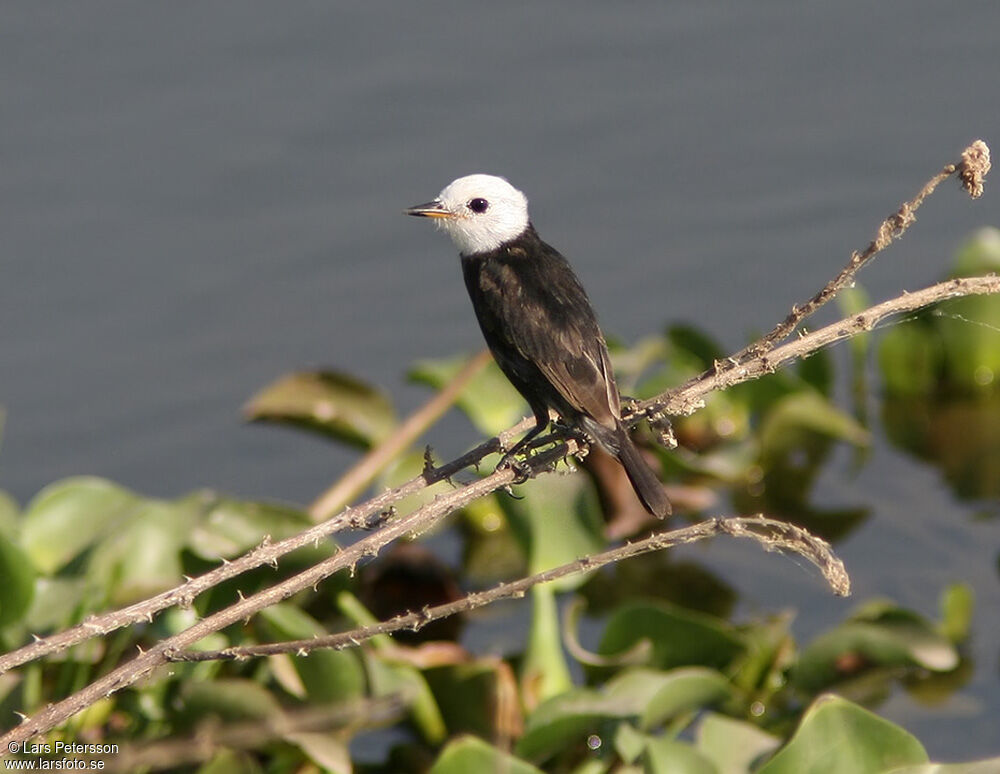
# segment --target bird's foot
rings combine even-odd
[[[526,460],[518,458],[516,454],[509,452],[502,457],[496,467],[497,470],[509,468],[515,475],[514,484],[521,484],[530,479],[531,467]]]

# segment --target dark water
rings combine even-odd
[[[405,410],[424,396],[401,379],[411,361],[480,347],[451,246],[399,212],[469,171],[502,173],[528,193],[540,232],[574,260],[608,331],[629,341],[673,320],[688,320],[734,348],[818,287],[870,238],[877,222],[976,136],[1000,144],[1000,7],[992,2],[949,4],[926,1],[904,4],[598,3],[414,4],[224,3],[7,5],[0,28],[0,92],[3,108],[0,187],[0,401],[7,413],[0,456],[0,485],[23,502],[47,482],[75,473],[97,473],[149,494],[173,496],[207,484],[245,496],[308,501],[349,461],[348,455],[285,431],[241,426],[237,408],[255,389],[289,369],[338,366],[385,387]],[[975,681],[941,707],[920,708],[901,693],[881,711],[917,734],[939,759],[959,759],[999,752],[997,520],[973,521],[974,507],[955,502],[935,471],[891,450],[879,436],[870,464],[855,476],[846,463],[826,476],[817,497],[870,504],[875,516],[839,548],[853,575],[858,600],[880,593],[931,615],[943,585],[964,578],[976,586]],[[973,205],[950,185],[926,205],[914,230],[861,278],[876,299],[940,277],[955,246],[980,224],[1000,224],[996,191]],[[851,603],[828,598],[814,574],[744,546],[719,541],[695,552],[747,595],[747,609],[797,607],[802,639],[842,618]],[[443,454],[472,442],[472,431],[455,420],[436,439]]]

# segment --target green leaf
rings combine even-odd
[[[34,597],[36,572],[26,552],[0,533],[0,608],[0,628],[20,620],[28,610]]]
[[[516,424],[528,411],[525,401],[502,373],[495,362],[491,362],[472,378],[457,398],[456,403],[481,433],[492,436]],[[408,374],[411,380],[439,389],[450,382],[468,361],[468,357],[462,356],[456,358],[418,361]]]
[[[699,751],[687,743],[667,738],[651,739],[647,744],[642,759],[645,772],[649,774],[718,774],[718,771],[711,761]]]
[[[247,720],[264,720],[282,715],[280,705],[269,690],[251,680],[238,678],[222,678],[205,682],[188,681],[182,684],[178,699],[181,715],[185,725],[192,725],[206,716],[214,716],[226,721]]]
[[[732,696],[733,690],[729,680],[719,672],[701,667],[689,667],[672,670],[663,674],[663,679],[645,706],[641,721],[641,727],[645,730],[651,730],[681,714],[696,711],[718,704]]]
[[[449,743],[441,753],[428,774],[469,774],[473,772],[502,772],[506,774],[542,774],[540,770],[530,764],[496,748],[476,737],[464,736]]]
[[[637,717],[641,710],[634,697],[617,695],[613,696],[588,689],[574,689],[553,697],[539,705],[528,717],[523,735],[515,747],[518,755],[533,761],[545,760],[568,746],[583,745],[588,737],[593,734],[603,738],[610,738],[619,721]]]
[[[245,416],[252,421],[264,421],[288,424],[310,430],[362,448],[370,448],[388,436],[396,426],[396,417],[390,400],[382,393],[371,386],[347,374],[329,371],[291,373],[270,384],[251,398],[244,408]]]
[[[832,695],[826,695],[816,700],[806,712],[798,728],[791,739],[757,774],[880,774],[895,767],[927,763],[927,754],[918,741],[904,730],[853,703]]]
[[[744,640],[731,625],[720,619],[657,601],[657,603],[635,603],[622,606],[609,619],[599,646],[599,653],[609,655],[629,650],[645,638],[652,646],[650,665],[665,670],[687,665],[699,665],[721,670],[744,651]]]
[[[885,667],[914,666],[937,672],[948,672],[959,664],[959,655],[951,642],[936,630],[934,626],[916,614],[884,603],[872,602],[856,614],[853,619],[818,637],[803,650],[792,676],[793,682],[802,690],[812,693],[871,666]]]
[[[112,604],[123,605],[142,599],[172,587],[181,581],[183,572],[180,556],[196,517],[190,510],[176,504],[152,500],[138,500],[130,510],[128,519],[122,521],[116,530],[103,537],[97,544],[88,561],[87,576],[104,590]]]
[[[782,740],[763,731],[752,724],[714,713],[707,713],[698,725],[696,732],[696,748],[714,764],[719,774],[745,774],[753,770],[753,765],[765,755],[769,754],[779,747]]]
[[[933,394],[941,379],[944,360],[944,347],[940,333],[925,314],[899,323],[882,335],[877,351],[879,368],[885,391],[891,396],[923,396]]]
[[[304,655],[292,655],[288,656],[311,702],[320,703],[342,701],[363,696],[366,688],[366,676],[357,654],[351,651],[337,651],[329,649],[318,649]],[[299,608],[287,603],[279,603],[261,611],[253,620],[263,633],[263,641],[272,642],[306,639],[327,634],[321,624]]]
[[[210,561],[237,556],[258,545],[266,536],[276,541],[295,534],[312,525],[312,521],[301,511],[289,507],[265,503],[247,502],[219,496],[209,492],[197,492],[178,501],[179,505],[197,510],[200,515],[189,536],[187,546],[195,555]],[[316,547],[324,556],[336,549],[325,541]]]
[[[127,520],[132,510],[141,501],[138,496],[106,480],[94,477],[77,477],[60,481],[46,487],[29,503],[23,516],[21,538],[21,544],[35,565],[42,573],[51,574],[67,564],[105,535],[111,533]]]
[[[846,441],[858,445],[866,445],[869,441],[869,434],[854,418],[838,409],[819,394],[811,390],[803,390],[791,394],[779,400],[763,420],[760,431],[761,454],[766,468],[770,461],[780,459],[796,448],[801,442],[802,432],[808,432]]]

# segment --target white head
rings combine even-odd
[[[482,174],[475,174],[457,179],[444,188],[434,201],[407,209],[406,214],[434,218],[436,225],[446,231],[462,254],[469,255],[491,251],[520,235],[529,225],[527,198],[503,178]]]

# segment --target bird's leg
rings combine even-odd
[[[544,409],[537,409],[534,411],[536,423],[534,427],[525,434],[525,436],[503,455],[496,468],[515,467],[516,463],[514,458],[525,448],[532,448],[530,444],[539,434],[545,430],[550,421],[547,407]],[[525,471],[517,470],[521,476],[525,475]]]

